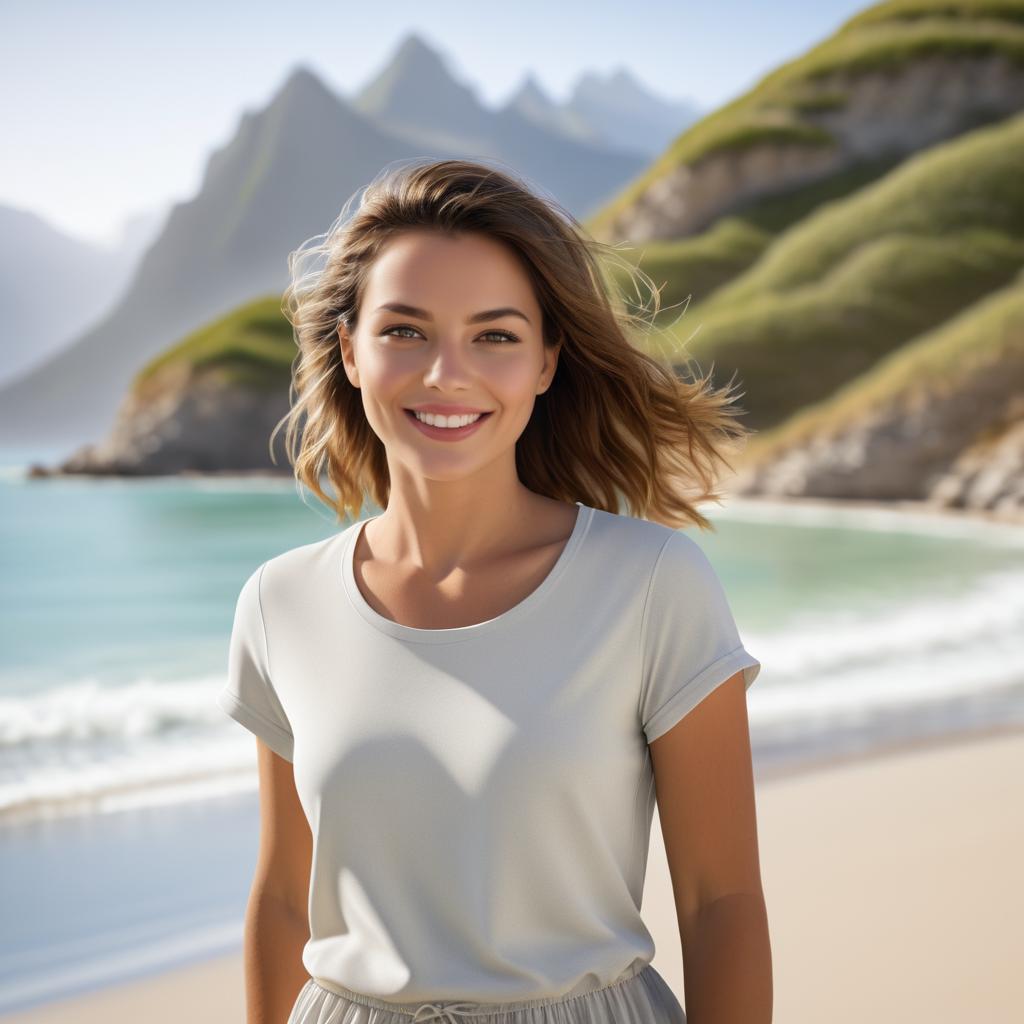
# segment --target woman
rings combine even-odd
[[[770,953],[759,871],[745,691],[761,666],[743,647],[722,587],[699,545],[675,526],[711,527],[692,503],[711,497],[724,443],[742,437],[725,394],[685,381],[629,341],[636,321],[619,308],[598,246],[573,218],[504,172],[466,160],[414,163],[372,182],[351,219],[343,214],[319,245],[293,255],[285,303],[298,343],[287,438],[296,476],[344,518],[359,516],[366,491],[384,512],[270,559],[253,572],[239,594],[221,707],[258,737],[262,827],[258,866],[247,915],[245,953],[249,1024],[413,1024],[481,1019],[494,1024],[683,1023],[683,1009],[651,963],[655,948],[639,912],[656,796],[666,844],[683,947],[690,1024],[770,1021]],[[623,497],[636,517],[617,512]],[[336,495],[320,488],[325,471]]]

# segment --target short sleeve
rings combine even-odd
[[[293,761],[293,732],[274,687],[270,671],[268,645],[260,598],[261,581],[266,562],[245,581],[237,600],[229,646],[227,682],[217,698],[217,705],[232,718],[265,742],[277,754],[289,761]]]
[[[642,672],[639,704],[640,722],[649,744],[665,733],[717,687],[742,669],[747,690],[760,672],[760,662],[744,649],[725,591],[711,563],[698,544],[685,534],[675,530],[665,543],[654,566],[641,621]]]

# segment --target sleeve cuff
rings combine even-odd
[[[643,728],[649,744],[668,731],[715,689],[740,670],[744,670],[745,689],[749,689],[760,671],[761,663],[741,646],[712,663],[678,691],[654,713]]]
[[[288,761],[293,762],[294,739],[292,734],[266,719],[239,701],[235,695],[227,690],[222,690],[217,698],[217,705],[232,718],[260,738],[276,753]]]

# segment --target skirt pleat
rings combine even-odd
[[[650,963],[602,988],[573,996],[490,1004],[447,1000],[431,1003],[391,1003],[332,984],[330,989],[311,977],[299,992],[286,1024],[475,1024],[647,1024],[686,1024],[685,1012],[669,986]]]

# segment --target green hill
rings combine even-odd
[[[188,473],[253,473],[278,475],[292,471],[283,447],[279,445],[272,460],[268,442],[275,426],[288,410],[291,365],[296,353],[289,321],[282,315],[280,296],[269,296],[245,304],[188,336],[138,371],[118,408],[113,428],[101,442],[82,445],[52,471],[34,466],[33,475],[66,474],[133,476],[158,476]]]
[[[986,377],[990,388],[998,389],[1007,403],[1015,396],[1024,397],[1024,269],[1005,286],[979,300],[954,318],[879,361],[872,369],[853,380],[829,398],[804,409],[777,428],[756,435],[748,441],[743,457],[746,465],[770,459],[792,447],[837,434],[892,407],[939,403],[966,390],[970,378]],[[987,407],[976,410],[981,416],[1000,413],[990,393]]]
[[[664,352],[680,364],[691,358],[729,374],[739,369],[749,396],[750,424],[764,430],[810,403],[822,399],[915,336],[937,326],[989,292],[1007,283],[1024,263],[1024,119],[1022,115],[997,125],[983,128],[907,160],[876,183],[826,205],[783,233],[744,274],[689,311],[660,339]]]
[[[586,223],[596,236],[606,236],[617,217],[642,200],[652,187],[683,165],[693,165],[715,153],[739,149],[767,142],[830,148],[837,139],[814,116],[823,111],[843,108],[850,95],[841,89],[823,92],[818,85],[828,76],[843,72],[854,75],[871,71],[890,71],[919,59],[937,55],[952,57],[1002,56],[1015,64],[1024,64],[1024,0],[930,0],[899,0],[874,6],[846,21],[835,33],[804,54],[765,76],[758,85],[690,127],[643,173]]]
[[[1020,473],[1024,457],[1024,270],[1011,283],[982,299],[956,317],[885,358],[827,400],[804,409],[780,427],[751,438],[738,465],[740,474],[737,492],[828,497],[921,500],[944,507],[983,509],[1018,516],[1024,491]]]
[[[680,314],[680,307],[689,298],[692,303],[704,301],[719,288],[733,280],[756,263],[783,231],[807,216],[823,204],[849,195],[880,177],[901,161],[896,156],[884,159],[867,161],[823,181],[810,184],[788,194],[765,197],[746,204],[738,211],[720,218],[708,229],[695,235],[667,241],[649,241],[642,244],[640,258],[627,261],[649,275],[659,287],[662,310],[655,321],[657,326],[666,326]],[[622,288],[631,291],[625,272],[613,265],[612,276]]]
[[[257,389],[277,389],[288,384],[292,362],[296,354],[291,325],[281,312],[281,296],[267,296],[243,305],[188,335],[145,365],[134,377],[132,390],[138,392],[154,387],[162,387],[170,376],[214,374],[227,385],[236,384]]]

